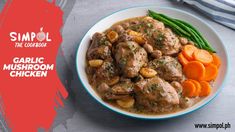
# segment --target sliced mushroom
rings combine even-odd
[[[114,31],[110,31],[107,35],[107,37],[111,43],[113,43],[117,41],[119,36],[118,37],[118,33]]]
[[[100,83],[102,84],[98,85],[97,90],[99,94],[100,94],[103,98],[108,91],[109,93],[110,88],[106,83]]]
[[[93,60],[89,60],[89,62],[88,62],[91,67],[98,67],[102,65],[103,64],[103,60],[99,59],[95,59]]]
[[[112,87],[111,92],[113,94],[120,95],[125,94],[129,94],[133,92],[133,88],[131,87],[123,87],[119,85],[116,85]]]
[[[122,107],[125,108],[130,108],[134,106],[135,101],[133,97],[128,97],[130,98],[126,98],[125,100],[120,99],[122,100],[117,100],[117,104]]]
[[[147,77],[145,78],[150,78],[155,76],[157,73],[154,69],[148,68],[141,68],[140,72],[142,76]]]
[[[107,81],[107,83],[110,87],[111,86],[119,82],[120,78],[119,76],[116,76]]]
[[[142,34],[140,33],[129,29],[128,31],[127,29],[127,34],[133,37],[133,39],[136,43],[140,44],[144,44],[146,41]]]
[[[105,93],[105,98],[103,99],[112,100],[118,100],[122,99],[123,100],[129,97],[129,95],[116,95],[111,93],[107,93],[106,95]]]

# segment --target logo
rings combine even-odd
[[[46,39],[48,40],[46,41],[50,41],[52,40],[48,39],[49,33],[45,34],[47,33],[43,32],[43,27],[41,27],[40,30],[41,31],[37,33],[37,37],[36,37],[38,41],[42,41]]]
[[[45,32],[43,31],[43,27],[41,27],[39,31],[40,32],[28,32],[24,33],[10,32],[9,37],[10,35],[10,40],[15,43],[15,47],[19,48],[23,48],[23,47],[27,48],[29,47],[33,48],[34,47],[38,48],[42,47],[46,47],[48,42],[50,42],[53,40],[50,37],[50,36],[49,32]]]

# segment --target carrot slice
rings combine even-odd
[[[183,52],[179,53],[178,58],[178,59],[183,66],[184,66],[189,62],[184,56],[182,53]]]
[[[202,80],[204,78],[205,74],[205,68],[203,64],[201,62],[197,61],[192,61],[188,63],[183,69],[184,72],[187,78],[197,80]]]
[[[183,90],[182,95],[186,97],[194,97],[196,90],[196,88],[193,82],[191,81],[186,80],[186,82],[185,80],[182,84]]]
[[[194,96],[199,96],[199,95],[201,91],[201,86],[199,82],[195,80],[191,79],[188,80],[191,81],[192,81],[196,87],[196,90]]]
[[[193,55],[194,59],[201,62],[206,65],[212,62],[213,61],[213,57],[212,56],[209,52],[205,50],[200,49],[196,51],[193,53]]]
[[[216,54],[212,54],[213,59],[212,64],[214,64],[219,68],[221,64],[221,60],[220,59]]]
[[[201,91],[199,95],[199,96],[203,97],[201,96],[208,96],[209,95],[211,91],[211,87],[209,83],[205,81],[202,81],[200,82],[201,86]]]
[[[205,66],[205,75],[203,80],[208,81],[214,80],[217,76],[218,72],[218,70],[217,66],[213,64],[208,64],[210,65]]]
[[[185,45],[182,50],[183,55],[189,60],[193,60],[194,58],[193,57],[193,53],[198,50],[195,46],[191,45]]]

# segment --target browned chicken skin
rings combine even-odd
[[[174,58],[169,56],[164,56],[158,59],[155,59],[151,61],[148,63],[149,67],[150,67],[156,70],[157,72],[158,70],[158,75],[162,78],[168,81],[173,81],[178,80],[176,81],[181,81],[183,77],[182,67],[180,63]]]
[[[152,43],[154,47],[162,51],[163,55],[171,55],[175,54],[179,52],[181,48],[181,45],[178,38],[171,30],[172,29],[166,28],[162,31],[157,31],[153,33],[152,39],[156,42]]]
[[[156,76],[156,77],[150,79],[146,79],[138,82],[135,86],[136,99],[138,103],[151,111],[154,111],[158,109],[156,108],[163,104],[166,105],[175,105],[179,104],[179,98],[177,93],[175,89],[167,82],[160,78]]]
[[[102,33],[95,33],[92,38],[92,42],[87,52],[87,58],[88,60],[95,59],[106,59],[111,57],[111,52],[110,47],[111,43],[108,41],[107,40],[106,36]]]
[[[124,99],[130,97],[133,92],[133,83],[129,80],[124,80],[126,81],[121,81],[110,88],[108,92],[106,93],[105,98],[108,99]]]
[[[131,41],[125,41],[127,42],[123,42],[119,43],[116,47],[115,56],[116,61],[118,65],[121,69],[122,74],[127,77],[133,78],[133,77],[137,76],[140,69],[146,62],[147,64],[148,59],[147,58],[147,52],[135,42]]]

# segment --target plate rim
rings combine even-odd
[[[228,79],[228,72],[230,68],[230,63],[226,47],[218,34],[212,26],[211,26],[206,22],[200,18],[183,10],[178,9],[173,7],[169,7],[163,6],[165,7],[160,7],[156,5],[143,5],[141,6],[133,6],[121,9],[111,13],[101,18],[91,26],[87,32],[84,35],[80,41],[76,51],[76,55],[75,59],[76,65],[76,69],[77,75],[82,85],[90,95],[94,99],[100,104],[106,108],[116,113],[129,117],[138,119],[149,120],[161,120],[179,117],[185,115],[192,113],[202,108],[210,103],[214,98],[218,96],[218,95],[221,91],[226,83]],[[224,48],[226,59],[227,64],[225,68],[226,68],[223,81],[221,85],[220,86],[211,98],[206,101],[197,107],[188,111],[182,112],[177,114],[177,112],[175,113],[171,113],[175,115],[171,115],[163,117],[159,117],[156,115],[151,116],[147,116],[143,114],[137,114],[129,112],[127,112],[118,108],[114,108],[110,107],[110,104],[104,102],[97,99],[96,98],[89,90],[85,85],[83,82],[81,77],[80,76],[78,65],[78,59],[79,55],[78,55],[80,47],[85,38],[85,36],[87,36],[90,31],[95,25],[108,17],[112,16],[114,14],[131,9],[138,8],[143,8],[146,7],[159,9],[163,9],[172,10],[183,13],[195,18],[204,24],[212,30],[218,38],[220,42],[223,45],[220,45]]]

